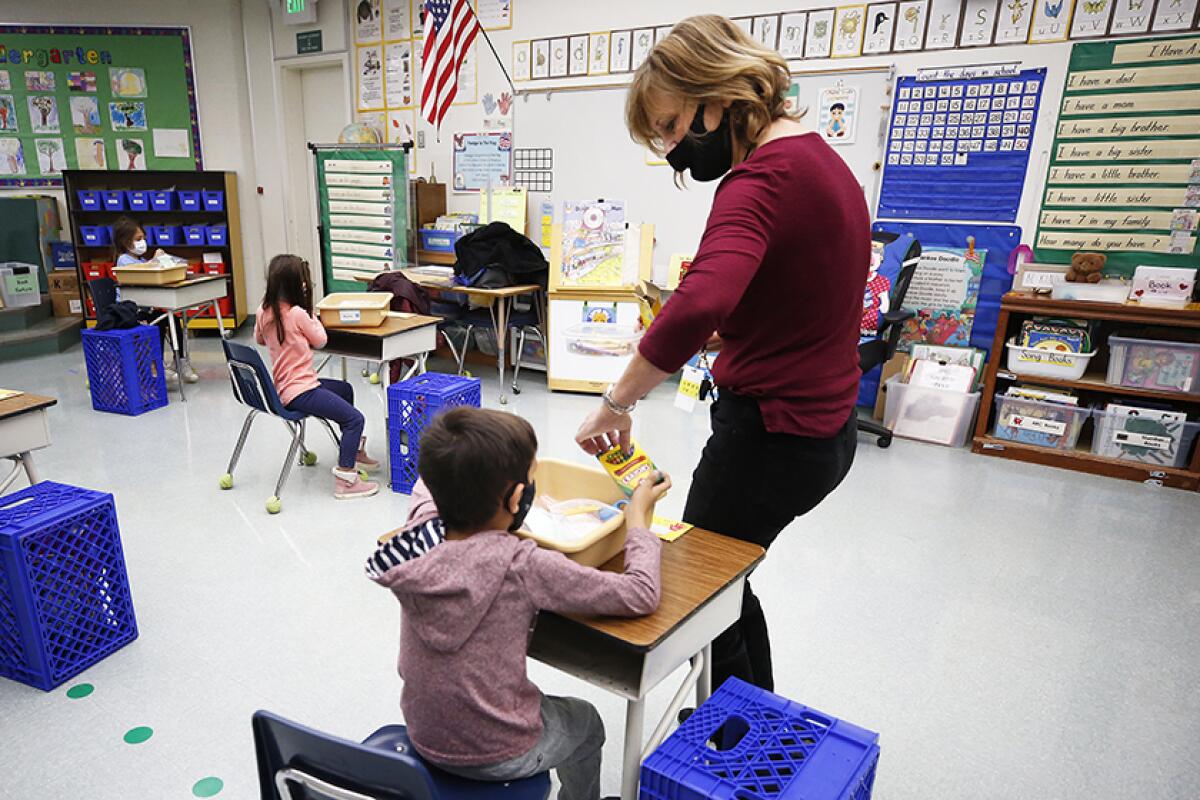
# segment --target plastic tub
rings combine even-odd
[[[1136,417],[1118,412],[1096,410],[1094,414],[1095,424],[1092,445],[1093,454],[1101,456],[1154,465],[1184,468],[1190,463],[1190,455],[1200,429],[1200,422],[1166,422],[1155,419],[1152,411],[1147,416]]]
[[[145,212],[151,210],[151,203],[150,192],[146,190],[131,190],[126,192],[126,199],[128,207],[130,211]]]
[[[201,196],[204,210],[209,211],[220,211],[224,210],[224,192],[221,190],[201,190]]]
[[[564,333],[568,348],[571,352],[584,355],[620,357],[632,355],[635,351],[643,333],[634,326],[603,323],[577,323],[567,328]]]
[[[80,225],[80,231],[81,237],[85,246],[102,246],[111,244],[111,232],[109,226],[91,225]]]
[[[183,234],[185,242],[190,245],[205,245],[207,242],[207,229],[205,225],[187,225],[183,227]]]
[[[228,244],[228,230],[226,225],[209,225],[206,230],[206,236],[207,244],[213,246],[224,246]]]
[[[78,190],[77,194],[79,201],[81,210],[88,211],[100,211],[103,207],[100,192],[92,190]]]
[[[103,190],[101,193],[104,209],[107,211],[121,211],[125,210],[125,192],[122,190]]]
[[[114,278],[119,284],[127,285],[155,286],[176,283],[186,278],[187,264],[182,264],[168,267],[160,266],[155,262],[150,262],[150,264],[112,268],[111,272]]]
[[[1193,343],[1143,339],[1113,335],[1109,337],[1110,359],[1106,382],[1115,385],[1163,391],[1171,391],[1196,394],[1200,392],[1200,344]]]
[[[361,293],[335,293],[327,295],[317,305],[321,323],[328,327],[376,327],[382,324],[386,318],[392,298],[391,292],[363,292]]]
[[[539,493],[563,501],[578,498],[588,498],[612,505],[627,498],[617,485],[603,470],[549,458],[540,458],[534,474]],[[589,536],[567,543],[561,543],[549,538],[541,537],[525,529],[518,530],[516,535],[535,541],[539,547],[563,553],[570,559],[585,566],[599,567],[624,549],[626,529],[624,513],[620,513],[598,525]]]
[[[1124,280],[1116,279],[1107,279],[1096,283],[1063,282],[1052,287],[1051,294],[1052,299],[1058,300],[1100,302],[1123,304],[1128,299],[1130,288],[1130,283]]]
[[[1035,446],[1065,450],[1073,449],[1077,442],[1081,428],[1091,412],[1090,408],[1070,405],[1037,401],[997,394],[995,420],[993,434],[996,438]]]
[[[148,238],[151,230],[153,231],[154,244],[158,246],[177,246],[183,244],[183,235],[182,230],[179,226],[167,225],[156,225],[147,230]]]
[[[39,269],[37,265],[18,262],[0,263],[0,295],[3,299],[6,308],[21,307],[40,305],[41,300],[39,281]]]
[[[174,210],[175,192],[172,190],[155,190],[150,192],[151,204],[152,210],[157,211],[169,211]]]
[[[886,382],[884,423],[896,436],[955,447],[963,447],[970,434],[981,393],[962,393],[902,383],[897,376]]]
[[[1018,375],[1041,377],[1063,380],[1078,380],[1083,376],[1092,358],[1096,355],[1096,351],[1088,353],[1067,353],[1017,345],[1013,339],[1006,342],[1008,370]]]
[[[424,229],[420,229],[421,249],[432,252],[445,252],[452,253],[455,249],[455,243],[462,235],[459,231]]]
[[[186,211],[198,211],[202,210],[203,206],[200,192],[195,190],[179,190],[177,194],[180,209]]]

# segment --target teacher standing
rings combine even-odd
[[[689,272],[643,339],[631,363],[577,432],[578,444],[592,454],[619,443],[628,446],[634,404],[702,349],[721,350],[713,371],[720,395],[711,412],[712,432],[695,471],[684,514],[685,522],[767,547],[792,520],[814,508],[842,481],[852,464],[856,442],[855,402],[860,374],[857,347],[870,251],[869,216],[861,187],[840,157],[814,132],[784,108],[790,78],[784,58],[755,42],[729,19],[708,14],[683,20],[657,45],[633,77],[625,109],[632,139],[664,155],[678,174],[687,170],[695,181],[721,179],[703,237]],[[767,624],[760,604],[747,582],[739,620],[714,641],[714,686],[732,675],[769,690],[774,684]]]

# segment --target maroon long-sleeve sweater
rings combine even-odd
[[[869,215],[862,189],[845,163],[817,133],[775,139],[762,146],[723,179],[716,193],[703,238],[688,274],[640,343],[640,354],[662,371],[676,372],[716,330],[724,342],[713,371],[719,388],[758,399],[767,431],[823,438],[832,436],[844,425],[854,405],[860,373],[857,348],[870,253]]]

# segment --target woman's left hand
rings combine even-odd
[[[587,417],[577,432],[576,441],[584,451],[592,455],[597,455],[618,445],[627,453],[630,448],[632,420],[630,414],[616,414],[603,403]]]

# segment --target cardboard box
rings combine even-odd
[[[53,271],[47,276],[48,286],[51,293],[57,292],[78,294],[79,286],[77,273],[73,271]]]
[[[78,275],[73,271],[54,271],[47,276],[50,298],[55,317],[61,317],[82,316],[83,311],[82,303],[79,292]]]

